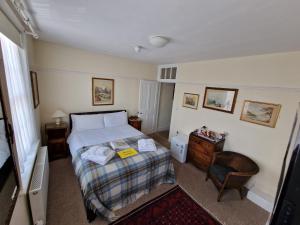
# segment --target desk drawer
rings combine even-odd
[[[208,141],[202,140],[196,137],[193,137],[193,135],[190,139],[190,143],[196,145],[201,145],[203,148],[208,149],[212,151],[214,150],[214,144],[213,144]]]
[[[195,150],[193,151],[197,151],[210,157],[213,155],[213,151],[210,149],[204,148],[203,145],[195,144],[194,142],[190,142],[189,144],[189,148],[191,148]]]

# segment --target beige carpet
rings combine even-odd
[[[169,131],[162,131],[154,133],[148,135],[148,136],[153,138],[154,140],[158,142],[162,145],[168,148],[170,148],[170,143],[168,139],[169,139]]]
[[[176,161],[174,163],[176,174],[177,183],[198,202],[202,206],[206,209],[225,225],[265,225],[268,215],[268,213],[248,200],[240,200],[238,193],[235,190],[226,192],[221,203],[216,202],[217,192],[211,181],[205,182],[205,174],[190,164],[181,164]],[[48,201],[47,225],[85,225],[89,224],[87,221],[79,187],[77,180],[74,174],[70,158],[53,161],[50,164],[50,179]],[[117,214],[122,215],[126,213],[154,197],[164,192],[173,186],[170,185],[162,185],[149,194],[142,197],[134,203],[123,209],[118,211]],[[91,225],[105,225],[108,223],[99,217]]]

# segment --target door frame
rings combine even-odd
[[[158,84],[158,89],[156,94],[156,98],[154,99],[156,99],[155,104],[156,104],[155,117],[154,122],[153,126],[154,124],[154,129],[152,133],[153,133],[157,132],[158,118],[159,108],[160,98],[159,100],[160,96],[161,82],[157,81],[158,80],[153,80],[141,79],[139,82],[139,94],[138,109],[138,113],[139,115],[140,107],[140,103],[141,91],[142,91],[140,87],[141,87],[141,83],[142,81],[155,82]]]
[[[158,105],[159,103],[157,110],[156,115],[157,113],[156,120],[156,130],[155,132],[159,131],[158,130],[158,121],[160,106],[160,100],[161,90],[161,86],[163,83],[172,84],[174,85],[173,92],[173,99],[172,106],[171,117],[170,126],[171,128],[172,117],[174,104],[175,94],[176,82],[166,82],[158,81],[159,83],[159,88]],[[170,135],[169,133],[169,138],[168,138],[170,141]]]

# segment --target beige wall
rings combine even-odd
[[[60,109],[67,113],[85,111],[99,111],[113,109],[127,109],[130,114],[136,114],[138,110],[139,79],[156,79],[156,66],[126,59],[104,55],[97,54],[69,47],[41,41],[35,41],[36,68],[38,72],[38,76],[40,99],[40,109],[41,123],[52,121],[51,116],[55,110]],[[111,78],[115,79],[115,104],[112,106],[92,106],[92,77],[96,77]]]
[[[171,121],[172,107],[173,101],[173,97],[174,85],[176,84],[170,83],[161,83],[160,92],[159,112],[158,117],[157,129],[160,131],[169,130]]]
[[[25,36],[24,37],[24,43],[27,54],[28,63],[29,65],[29,69],[33,71],[36,71],[35,64],[35,54],[34,41],[32,36],[27,35]],[[36,124],[39,138],[40,138],[41,129],[40,116],[40,105],[38,105],[35,109],[34,111],[35,113]]]
[[[2,11],[0,9],[0,32],[2,33],[11,40],[17,44],[20,45],[20,34],[19,32],[11,23]]]
[[[260,168],[260,173],[253,178],[248,186],[252,191],[259,193],[263,193],[267,200],[274,198],[284,153],[286,148],[298,102],[300,101],[300,52],[290,53],[266,55],[198,62],[179,64],[178,73],[178,82],[175,89],[175,97],[173,107],[171,126],[171,135],[175,135],[176,131],[178,131],[188,134],[195,129],[205,125],[214,130],[221,131],[225,131],[229,133],[225,145],[225,150],[231,150],[243,153],[256,161]],[[228,87],[238,88],[239,92],[235,109],[234,114],[230,114],[202,108],[201,106],[196,110],[181,107],[184,92],[188,92],[200,94],[199,106],[202,105],[205,90],[205,86]],[[281,104],[282,108],[277,123],[276,128],[271,128],[245,122],[239,120],[242,107],[242,103],[246,99]]]

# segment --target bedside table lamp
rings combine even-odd
[[[55,121],[56,125],[58,125],[58,127],[61,123],[62,118],[66,117],[67,116],[63,111],[59,110],[55,111],[56,112],[52,115],[53,116],[51,117],[56,119],[56,123]]]

